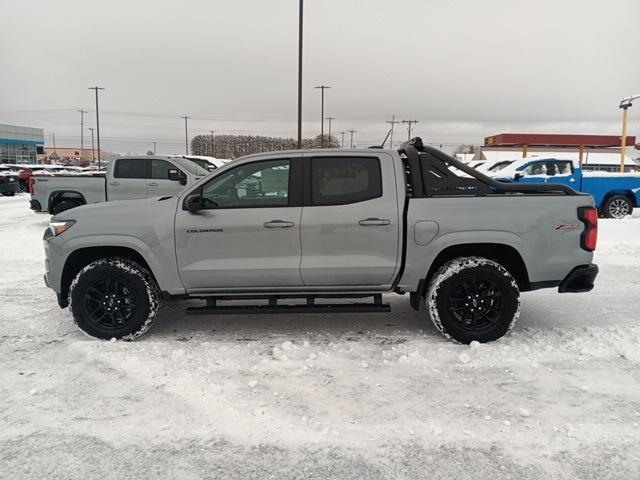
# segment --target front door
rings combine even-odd
[[[108,182],[107,189],[107,197],[108,201],[135,199],[147,197],[147,175],[148,159],[132,158],[130,159],[116,159],[112,177]]]
[[[299,159],[292,158],[276,159],[241,164],[216,176],[200,187],[203,208],[195,214],[178,207],[175,224],[176,248],[179,271],[183,282],[188,291],[200,291],[218,288],[285,287],[300,286],[300,222],[302,210],[300,203],[299,186],[292,189],[292,178],[298,178]]]
[[[391,284],[398,263],[399,249],[399,225],[398,194],[393,159],[387,153],[369,156],[342,154],[305,156],[305,193],[301,231],[302,254],[301,273],[305,286],[381,286]]]
[[[522,171],[523,175],[519,181],[523,183],[554,183],[561,184],[577,188],[575,170],[571,161],[567,160],[546,159],[535,161],[528,165]]]
[[[155,197],[167,195],[176,195],[185,189],[185,185],[181,184],[180,181],[173,180],[169,180],[169,170],[177,170],[181,172],[179,168],[166,160],[158,159],[149,159],[150,165],[147,186],[147,197]],[[182,173],[186,179],[186,175],[183,171]]]

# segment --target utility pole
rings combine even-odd
[[[92,163],[96,162],[95,161],[95,156],[94,137],[94,128],[90,127],[88,128],[91,132],[92,151]]]
[[[83,119],[84,113],[89,113],[87,112],[82,109],[77,110],[81,113],[81,156],[84,161],[84,149],[83,134],[84,134]]]
[[[156,146],[157,142],[155,141],[151,142],[153,143],[153,155],[156,156]]]
[[[412,139],[411,138],[411,134],[412,124],[416,124],[419,122],[416,120],[402,120],[401,123],[406,123],[408,126],[408,140]]]
[[[329,142],[331,142],[331,130],[332,120],[335,120],[335,117],[326,117],[327,121],[328,119],[329,125],[328,132]]]
[[[98,94],[99,90],[104,90],[103,87],[94,86],[87,88],[95,91],[96,115],[96,125],[97,137],[98,159],[98,170],[100,170],[101,162],[101,154],[100,139],[99,116],[99,109]]]
[[[353,148],[353,134],[358,132],[355,130],[348,130],[346,131],[350,133],[350,148]]]
[[[299,12],[298,58],[298,92],[297,131],[297,148],[302,149],[302,71],[303,49],[303,0],[299,0]]]
[[[395,115],[393,115],[391,121],[387,121],[385,122],[391,125],[390,142],[390,148],[393,149],[393,137],[395,123],[396,124],[402,123],[400,121],[396,121],[395,119]]]
[[[188,136],[188,119],[192,118],[188,116],[181,116],[183,117],[180,117],[184,119],[185,127],[185,149],[186,155],[189,155]]]
[[[320,86],[313,87],[321,90],[321,148],[324,148],[324,93],[325,89],[329,89],[331,88],[330,86],[320,85]]]
[[[215,157],[215,148],[214,135],[215,131],[211,130],[210,129],[211,137],[211,146],[212,156]]]
[[[341,138],[341,148],[344,148],[344,135],[348,132],[342,131],[340,132]]]

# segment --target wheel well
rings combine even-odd
[[[48,208],[49,206],[49,213],[53,213],[53,206],[57,203],[64,200],[69,199],[79,200],[82,205],[87,204],[86,200],[82,194],[78,192],[72,191],[57,191],[51,193],[49,197]]]
[[[634,207],[636,203],[636,196],[633,191],[627,190],[616,190],[607,193],[603,198],[601,205],[602,205],[611,198],[615,196],[623,196],[628,198],[631,202]]]
[[[142,256],[136,251],[127,247],[122,247],[109,246],[105,247],[90,247],[79,249],[70,254],[65,263],[62,274],[61,283],[61,297],[66,305],[70,284],[80,270],[89,264],[99,259],[113,257],[125,258],[133,261],[147,270],[152,276],[155,282],[155,277],[148,264]]]
[[[449,247],[440,252],[434,260],[428,272],[425,283],[425,288],[430,283],[431,278],[440,267],[449,261],[459,257],[478,256],[492,260],[503,266],[515,279],[521,291],[526,291],[530,289],[530,284],[528,274],[525,263],[517,250],[510,246],[502,244],[484,243],[473,243],[471,244],[462,244]]]

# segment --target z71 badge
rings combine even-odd
[[[580,228],[580,224],[555,224],[554,229],[556,231],[567,231],[576,230]]]

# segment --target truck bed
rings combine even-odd
[[[105,202],[106,200],[106,179],[103,173],[93,175],[68,175],[63,176],[37,175],[32,176],[31,197],[31,201],[32,209],[39,211],[49,211],[49,200],[59,191],[66,191],[75,192],[83,196],[87,204]]]

